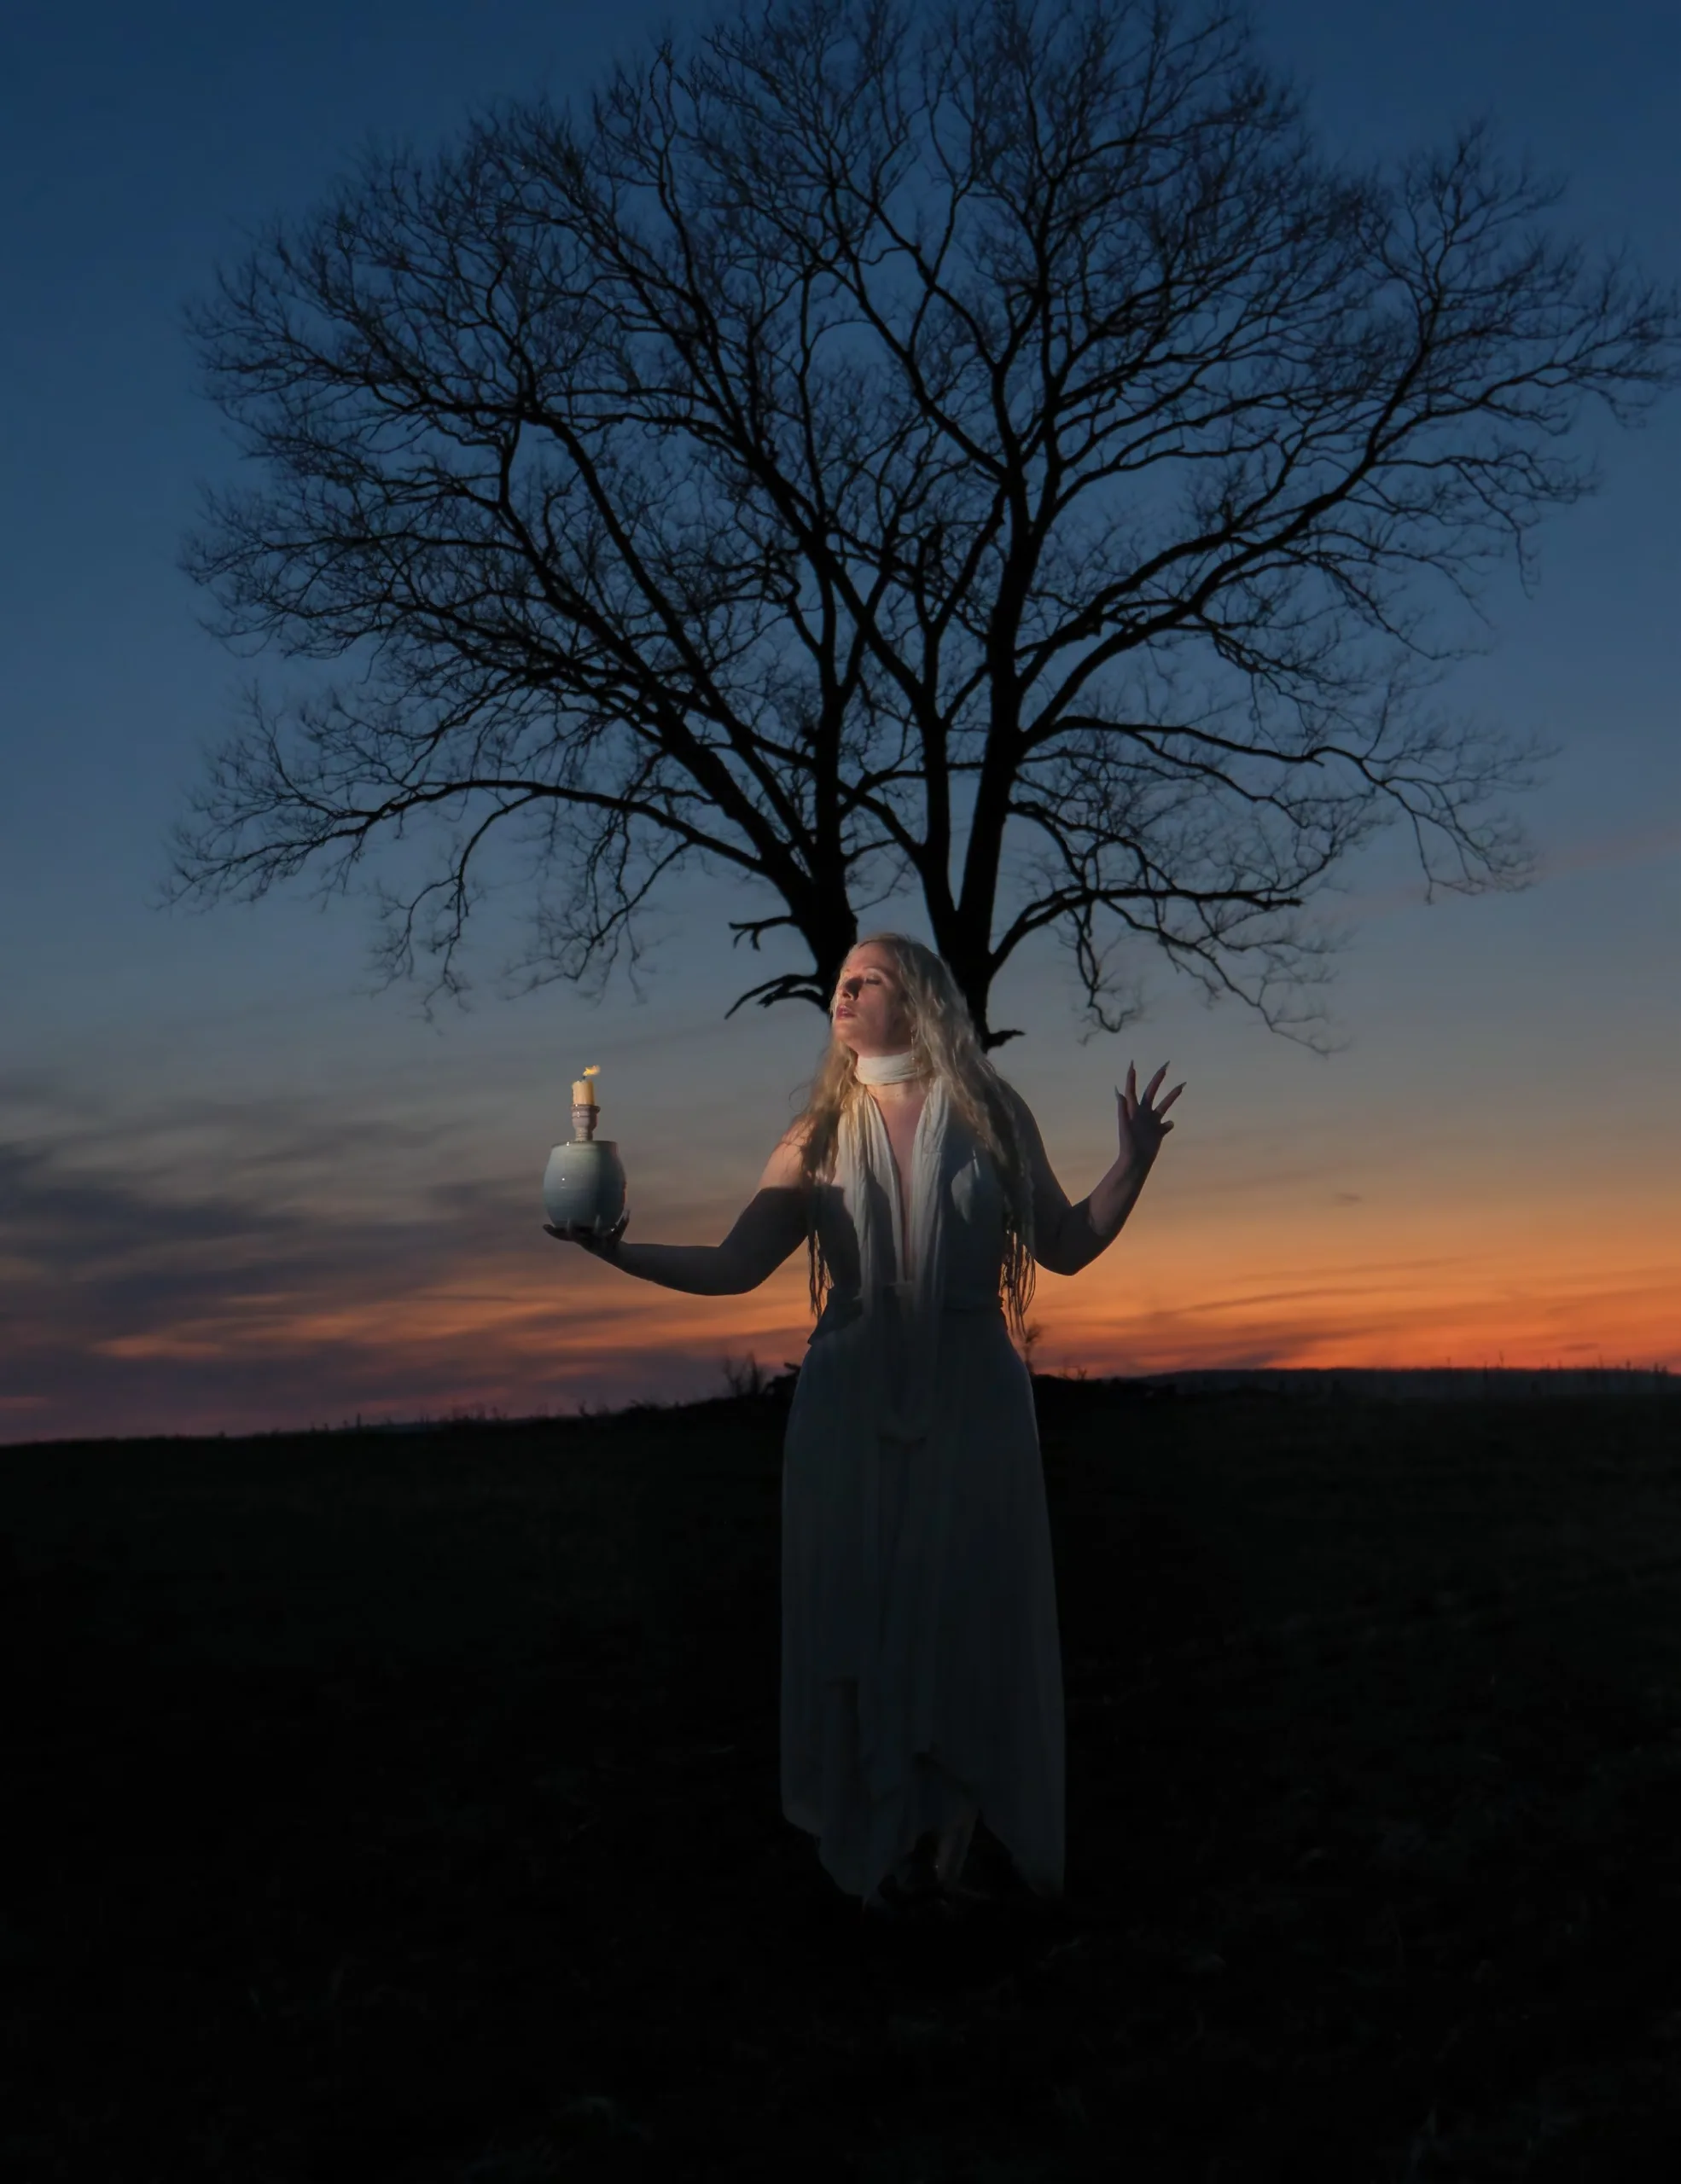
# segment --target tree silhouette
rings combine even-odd
[[[987,1],[937,15],[871,0],[776,0],[617,70],[579,119],[541,101],[497,107],[433,159],[373,152],[311,218],[269,229],[187,317],[212,398],[236,424],[261,483],[206,495],[184,565],[213,595],[217,630],[358,671],[276,711],[256,691],[173,834],[168,902],[260,893],[320,857],[340,890],[367,848],[428,814],[451,822],[445,868],[405,901],[381,886],[387,980],[412,971],[417,936],[451,992],[480,848],[506,822],[534,853],[537,944],[521,968],[598,993],[663,876],[687,861],[744,886],[736,941],[781,932],[805,954],[736,1000],[825,1002],[864,909],[912,887],[991,1046],[993,980],[1027,937],[1046,928],[1072,950],[1092,1026],[1129,1021],[1127,964],[1154,953],[1311,1045],[1317,1008],[1287,1014],[1276,994],[1323,982],[1332,938],[1294,917],[1350,851],[1392,822],[1411,825],[1429,893],[1527,885],[1532,858],[1515,822],[1483,809],[1550,750],[1456,723],[1431,698],[1446,665],[1476,644],[1480,584],[1514,561],[1527,582],[1538,520],[1594,483],[1573,432],[1589,399],[1627,422],[1677,375],[1675,299],[1546,227],[1557,189],[1503,163],[1481,126],[1388,172],[1356,171],[1319,154],[1294,93],[1263,67],[1242,20],[1108,0]]]

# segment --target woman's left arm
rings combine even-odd
[[[1133,1066],[1129,1063],[1126,1091],[1116,1090],[1120,1146],[1116,1159],[1085,1199],[1071,1204],[1050,1167],[1035,1118],[1019,1094],[1013,1094],[1019,1129],[1032,1175],[1035,1260],[1048,1271],[1066,1275],[1076,1274],[1096,1258],[1120,1232],[1137,1199],[1166,1134],[1175,1125],[1160,1118],[1184,1087],[1183,1082],[1155,1108],[1149,1104],[1166,1071],[1165,1064],[1139,1097]]]

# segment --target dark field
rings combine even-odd
[[[983,1831],[970,1873],[992,1895],[951,1930],[881,1931],[835,1889],[778,1809],[777,1734],[781,1403],[775,1396],[521,1428],[0,1449],[0,1610],[5,1629],[3,2175],[166,2184],[538,2184],[573,2178],[1009,2180],[1631,2180],[1681,2175],[1681,1409],[1664,1396],[1416,1404],[1136,1392],[1039,1383],[1068,1702],[1068,1895],[1056,1909],[1016,1898]]]

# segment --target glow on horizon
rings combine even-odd
[[[1556,1227],[1544,1258],[1507,1237],[1481,1249],[1416,1232],[1381,1258],[1351,1238],[1275,1234],[1263,1251],[1138,1216],[1096,1267],[1069,1281],[1041,1273],[1028,1321],[1039,1328],[1035,1368],[1099,1376],[1227,1368],[1634,1366],[1681,1368],[1681,1253],[1655,1252],[1649,1222]],[[216,1310],[90,1345],[90,1353],[136,1368],[150,1393],[121,1423],[123,1434],[260,1430],[256,1414],[230,1397],[221,1374],[253,1375],[270,1391],[257,1401],[261,1428],[302,1427],[357,1410],[407,1419],[486,1406],[511,1416],[697,1398],[723,1392],[722,1361],[752,1355],[772,1374],[801,1356],[810,1327],[802,1256],[743,1298],[690,1298],[563,1258],[546,1285],[524,1257],[481,1256],[447,1279],[396,1297],[225,1296]],[[74,1403],[7,1404],[0,1413],[11,1438],[115,1429],[73,1421]]]
[[[1550,1269],[1470,1255],[1291,1268],[1289,1287],[1277,1287],[1278,1268],[1174,1264],[1172,1278],[1141,1283],[1124,1264],[1068,1282],[1041,1273],[1028,1323],[1041,1327],[1035,1362],[1049,1369],[1083,1366],[1092,1374],[1327,1365],[1391,1370],[1496,1362],[1530,1368],[1602,1356],[1681,1368],[1681,1254],[1646,1265],[1562,1263]],[[747,1298],[695,1298],[617,1281],[608,1296],[538,1294],[488,1267],[481,1277],[404,1297],[276,1310],[275,1299],[253,1300],[251,1315],[230,1314],[113,1339],[90,1346],[96,1356],[154,1362],[285,1358],[325,1366],[353,1353],[397,1387],[409,1363],[457,1348],[474,1389],[500,1380],[507,1391],[622,1367],[625,1402],[636,1397],[637,1368],[653,1352],[701,1364],[724,1354],[797,1355],[810,1333],[804,1272],[783,1271]],[[1141,1289],[1183,1300],[1160,1304]]]

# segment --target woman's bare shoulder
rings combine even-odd
[[[1037,1136],[1038,1130],[1032,1112],[1022,1093],[1000,1074],[997,1082],[1005,1102],[1019,1126],[1026,1128]]]
[[[1018,1089],[1000,1077],[1000,1083],[1014,1121],[1021,1156],[1033,1176],[1038,1188],[1054,1183],[1042,1132],[1027,1099]]]
[[[796,1188],[803,1184],[803,1154],[813,1125],[813,1118],[801,1115],[787,1127],[773,1148],[760,1181],[760,1188]]]

